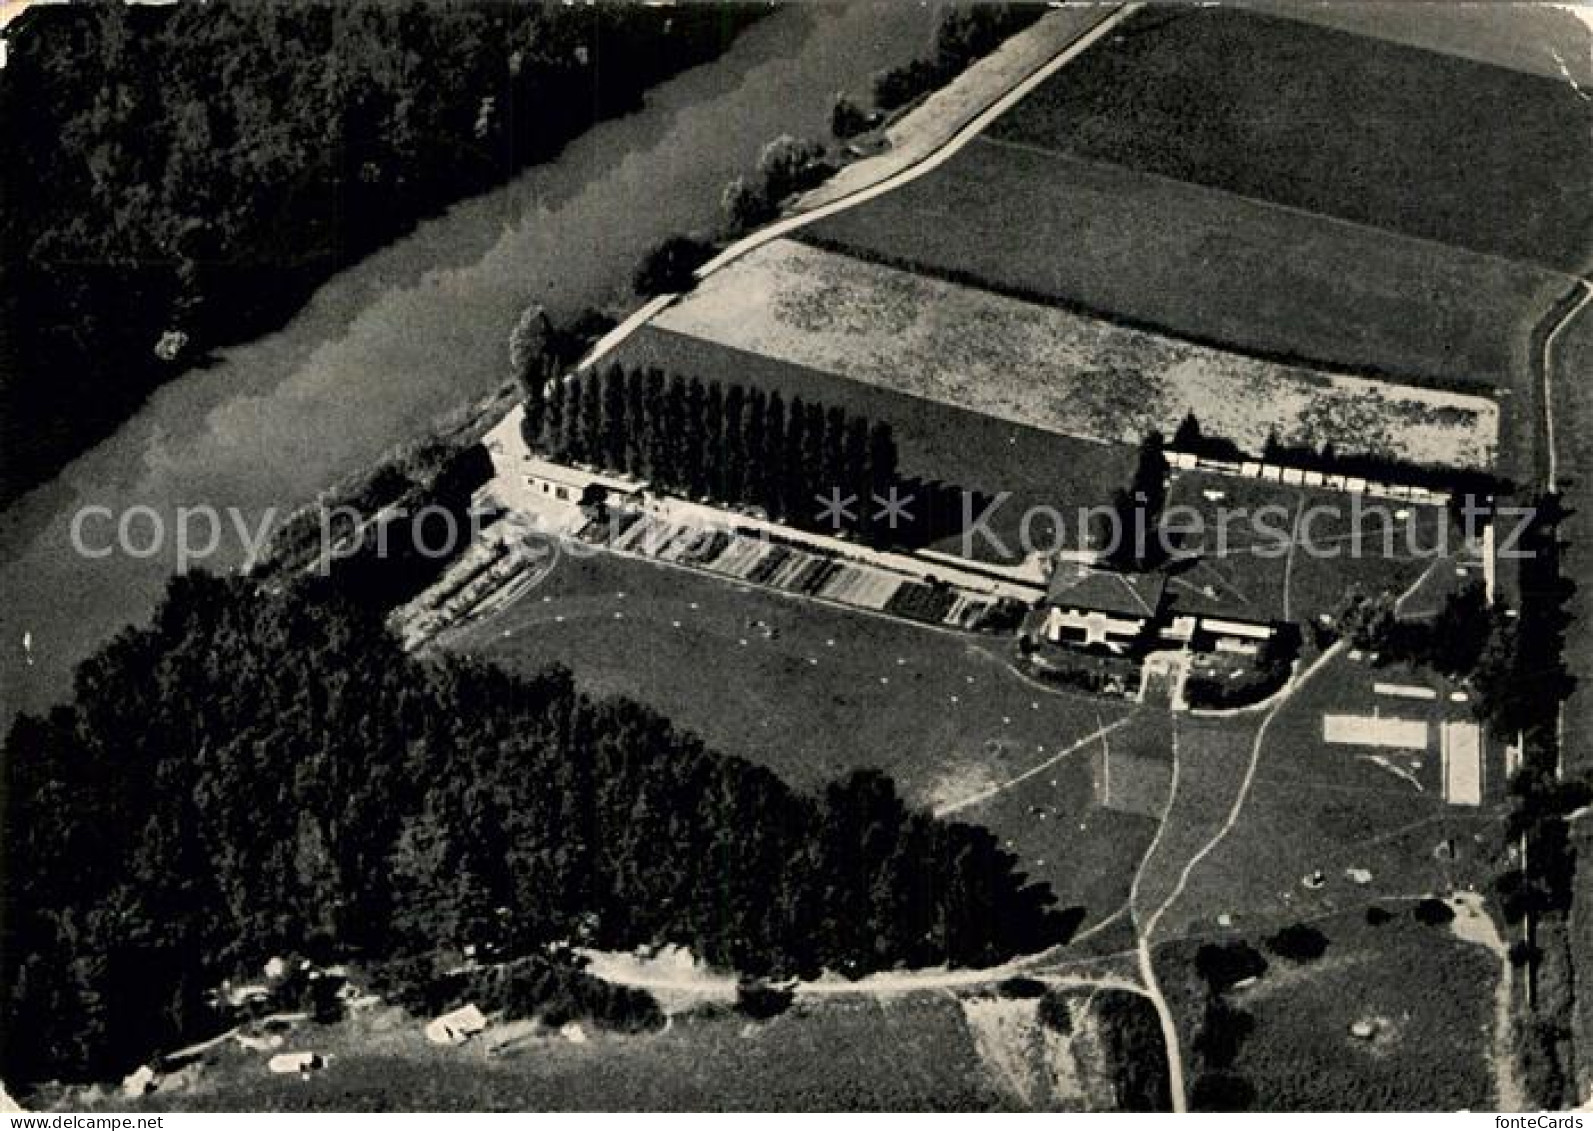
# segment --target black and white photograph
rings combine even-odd
[[[1593,1110],[1593,4],[1531,0],[0,0],[0,1120],[9,1128],[152,1130],[230,1113],[543,1113],[953,1113],[1180,1114],[1439,1114],[1495,1128],[1580,1128]]]

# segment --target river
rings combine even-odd
[[[230,349],[156,392],[137,415],[47,483],[0,512],[0,722],[21,710],[37,711],[66,696],[75,664],[124,626],[147,619],[176,565],[173,528],[179,507],[210,507],[251,527],[312,499],[317,490],[505,379],[507,332],[521,308],[540,301],[556,319],[611,299],[645,249],[667,234],[713,224],[723,184],[752,165],[762,144],[782,132],[825,137],[833,92],[866,94],[871,73],[927,51],[937,17],[933,7],[881,0],[843,7],[790,5],[750,27],[721,58],[655,87],[641,111],[597,125],[550,162],[530,169],[503,187],[459,204],[326,282],[283,329]],[[130,517],[134,549],[150,548],[159,515],[166,541],[150,556],[85,557],[72,546],[73,517],[90,505]],[[115,521],[102,511],[89,513],[83,543],[95,551],[114,542]],[[204,567],[221,572],[243,560],[244,540],[230,534]]]

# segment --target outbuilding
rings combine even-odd
[[[324,1060],[318,1053],[305,1051],[278,1054],[271,1057],[267,1065],[269,1071],[275,1074],[296,1074],[307,1075],[324,1067]]]
[[[457,1045],[484,1031],[489,1024],[485,1016],[475,1004],[469,1004],[433,1019],[425,1028],[425,1037],[434,1044]]]

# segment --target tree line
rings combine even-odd
[[[0,249],[0,479],[0,498],[37,481],[130,413],[150,390],[222,344],[251,336],[286,318],[327,274],[395,236],[421,216],[546,158],[596,121],[634,108],[650,84],[717,54],[765,6],[474,4],[376,0],[309,4],[214,0],[204,5],[73,4],[29,9],[8,30],[9,61],[0,72]]]
[[[1068,921],[987,831],[909,810],[885,776],[861,770],[813,796],[796,792],[763,767],[714,752],[652,711],[623,699],[589,699],[558,666],[525,678],[462,656],[426,661],[404,654],[375,614],[314,577],[263,589],[244,578],[174,577],[151,625],[126,631],[80,667],[72,703],[16,722],[5,744],[0,952],[0,1067],[8,1081],[105,1077],[215,1026],[205,992],[227,976],[252,975],[273,954],[378,965],[469,946],[506,958],[564,944],[616,948],[671,942],[750,976],[857,975],[898,966],[990,964],[1061,940]]]
[[[897,449],[890,425],[797,397],[787,403],[780,393],[638,367],[610,366],[551,380],[545,368],[525,384],[524,436],[529,446],[556,461],[586,464],[645,479],[664,492],[726,504],[759,507],[771,517],[802,527],[834,531],[835,525],[819,512],[833,491],[854,498],[847,517],[837,515],[843,528],[877,542],[887,534],[874,519],[874,496],[886,497],[897,481]]]
[[[872,90],[875,105],[884,112],[898,109],[951,80],[981,57],[994,51],[1006,39],[1027,27],[1045,14],[1046,5],[1035,3],[982,3],[955,7],[948,11],[938,26],[933,54],[881,72],[875,76]]]

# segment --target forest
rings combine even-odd
[[[333,580],[310,577],[266,589],[242,577],[177,576],[149,626],[127,630],[79,668],[73,703],[15,723],[4,747],[0,1066],[9,1082],[107,1077],[216,1024],[205,991],[282,953],[399,971],[427,956],[473,949],[507,960],[569,946],[624,948],[669,941],[752,978],[938,965],[983,966],[1063,940],[1071,921],[986,830],[907,809],[888,777],[860,770],[813,795],[795,792],[762,767],[712,751],[653,712],[623,699],[592,700],[557,666],[525,679],[468,658],[406,656],[372,610],[340,595]]]
[[[445,0],[357,0],[292,4],[281,0],[213,0],[201,5],[72,4],[31,9],[7,28],[8,60],[0,76],[0,271],[0,502],[42,480],[129,415],[150,391],[223,345],[258,334],[290,316],[320,281],[448,203],[506,179],[525,165],[546,159],[597,120],[633,109],[650,84],[715,55],[767,7],[452,3]]]

